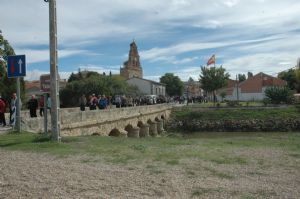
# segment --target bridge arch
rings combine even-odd
[[[115,128],[111,130],[109,134],[109,136],[118,137],[120,137],[121,136],[121,132],[116,128]]]

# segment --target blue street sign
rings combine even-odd
[[[7,59],[7,72],[8,78],[21,77],[27,76],[26,75],[26,60],[25,55],[18,55],[14,56],[8,56]]]

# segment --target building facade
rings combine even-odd
[[[124,62],[123,67],[124,68],[120,68],[120,75],[126,79],[128,79],[134,77],[143,78],[143,71],[140,62],[140,58],[138,52],[137,46],[134,40],[130,45],[128,60]]]
[[[265,92],[266,88],[275,86],[280,87],[286,86],[287,82],[278,78],[274,77],[271,76],[264,73],[259,73],[251,77],[244,81],[237,84],[235,80],[230,80],[229,83],[226,88],[221,89],[217,91],[217,97],[220,102],[221,98],[220,93],[225,91],[226,95],[225,99],[229,100],[233,100],[250,101],[263,100],[265,97]]]
[[[160,95],[165,96],[166,92],[166,89],[164,84],[149,80],[136,77],[133,77],[126,80],[126,82],[130,85],[137,86],[140,91],[144,93],[142,94],[149,95]]]
[[[188,78],[190,79],[186,82],[182,82],[184,83],[184,94],[189,97],[199,97],[204,95],[204,92],[202,88],[201,90],[201,83],[199,81],[195,81],[191,78]]]

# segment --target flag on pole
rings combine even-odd
[[[215,55],[212,55],[207,62],[207,66],[212,65],[210,64],[215,64]]]

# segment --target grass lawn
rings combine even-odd
[[[136,139],[92,136],[63,138],[61,143],[50,142],[47,137],[29,133],[11,133],[0,136],[0,151],[4,150],[9,152],[18,151],[41,154],[45,154],[62,159],[78,156],[82,157],[78,164],[97,166],[98,163],[127,168],[128,172],[147,172],[149,176],[155,179],[163,178],[164,186],[160,190],[156,190],[157,196],[169,197],[175,185],[181,184],[184,195],[174,195],[175,198],[185,197],[196,198],[217,198],[221,197],[232,198],[281,198],[285,196],[296,199],[300,194],[298,190],[300,183],[299,179],[300,149],[300,133],[199,133],[186,136],[178,134],[155,138]]]
[[[107,161],[115,163],[122,163],[146,161],[157,161],[169,164],[178,164],[186,159],[202,159],[214,162],[234,164],[243,164],[248,162],[248,158],[241,156],[236,156],[230,153],[232,150],[253,148],[258,149],[258,148],[265,149],[265,148],[287,150],[295,156],[300,156],[300,133],[210,133],[201,133],[188,135],[172,134],[168,137],[151,138],[141,139],[124,139],[112,137],[89,136],[77,137],[67,137],[63,138],[61,143],[51,142],[48,137],[42,135],[27,133],[10,133],[0,136],[0,148],[10,150],[14,150],[29,151],[41,153],[47,153],[60,156],[66,156],[70,155],[83,154],[91,156],[95,156],[99,155]]]

